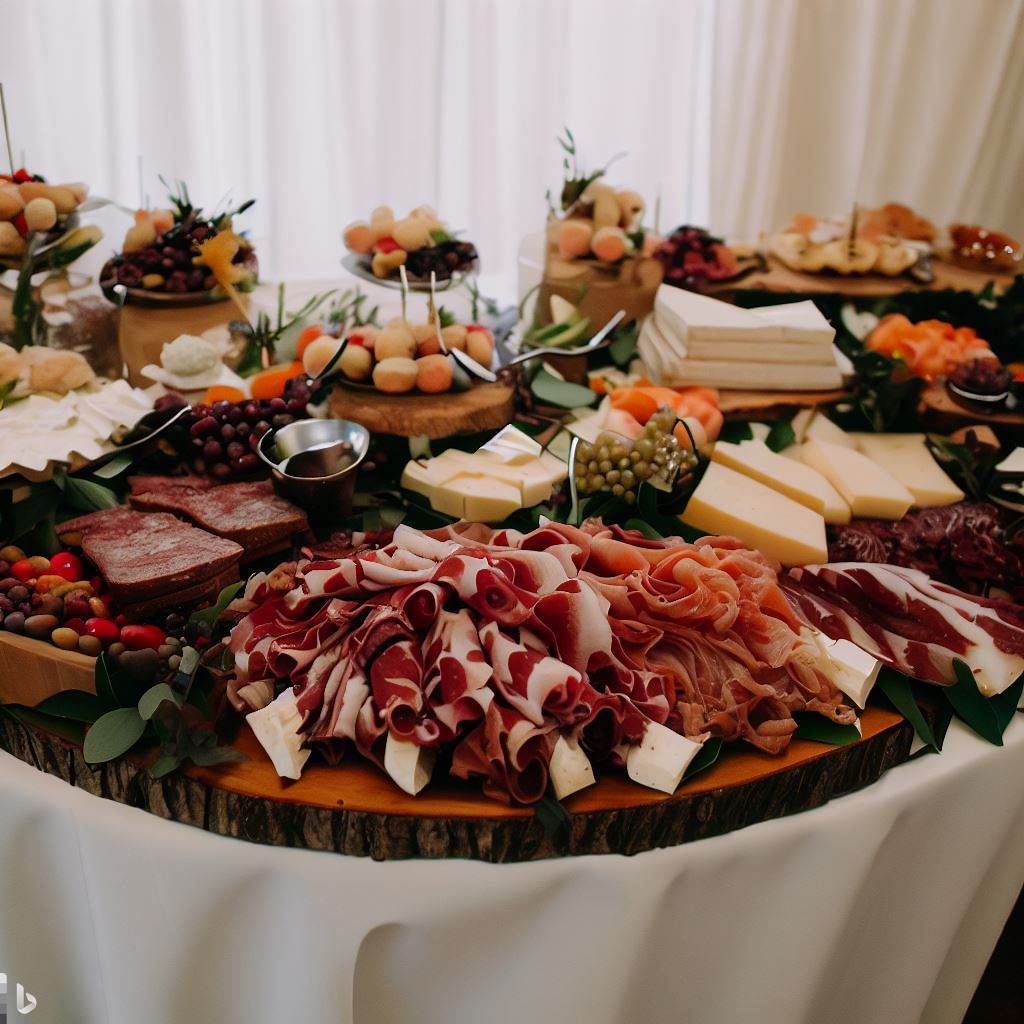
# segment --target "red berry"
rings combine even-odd
[[[129,650],[141,650],[146,648],[157,649],[165,642],[166,634],[159,628],[152,625],[125,625],[120,632],[120,640]]]
[[[373,247],[376,252],[389,253],[400,248],[400,247],[393,237],[388,236],[378,240]]]
[[[70,582],[76,582],[83,579],[83,568],[81,560],[75,555],[68,552],[61,552],[50,558],[50,573],[61,577]]]
[[[19,213],[13,217],[11,221],[21,236],[23,237],[27,236],[28,232],[27,222],[23,213]]]
[[[20,168],[14,172],[12,181],[19,184],[32,181],[32,175],[24,168]]]
[[[26,583],[37,578],[38,572],[27,557],[17,561],[12,564],[9,571],[12,575],[22,582]]]
[[[119,639],[121,631],[115,623],[108,619],[94,617],[89,619],[85,623],[85,633],[99,639],[105,646]]]
[[[77,616],[66,619],[63,624],[66,627],[72,629],[77,633],[81,635],[86,633],[86,620]]]

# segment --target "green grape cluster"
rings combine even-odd
[[[577,447],[574,468],[576,491],[581,495],[590,495],[604,492],[623,498],[627,504],[635,504],[639,485],[655,476],[671,482],[679,468],[683,453],[673,432],[677,417],[671,410],[662,409],[647,422],[640,437],[631,444],[621,436],[605,432],[593,443],[583,442]]]

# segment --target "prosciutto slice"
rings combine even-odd
[[[884,564],[841,563],[792,569],[780,580],[783,588],[801,618],[833,639],[847,639],[912,678],[945,686],[956,683],[953,661],[959,658],[971,668],[981,692],[989,697],[1005,691],[1024,670],[1024,609],[1011,602],[977,597],[935,580],[919,570]]]
[[[243,616],[230,635],[236,665],[228,695],[241,711],[245,706],[238,691],[259,680],[294,689],[304,744],[336,763],[350,747],[383,766],[386,737],[444,750],[453,776],[481,779],[488,795],[522,804],[538,800],[547,789],[550,755],[560,734],[575,736],[591,758],[621,763],[624,749],[641,741],[649,722],[657,722],[695,739],[711,734],[748,742],[770,754],[784,750],[796,728],[793,711],[812,710],[847,724],[856,714],[830,682],[822,649],[800,635],[801,624],[779,586],[778,566],[729,538],[648,540],[637,533],[590,520],[580,528],[552,523],[526,534],[465,523],[426,533],[401,525],[393,533],[337,540],[298,563],[252,581],[235,607]]]

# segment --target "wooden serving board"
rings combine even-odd
[[[934,281],[928,284],[922,284],[905,275],[894,277],[872,274],[846,276],[828,273],[813,274],[795,271],[785,266],[775,255],[768,254],[766,270],[755,271],[735,282],[726,282],[708,289],[709,294],[718,295],[754,290],[792,294],[836,294],[865,299],[888,297],[907,291],[922,290],[934,291],[948,289],[980,292],[991,280],[999,288],[1008,287],[1013,281],[1012,275],[979,271],[965,268],[938,258],[933,259]]]
[[[944,383],[940,381],[928,385],[922,392],[919,405],[919,409],[922,415],[927,415],[936,425],[951,429],[968,424],[983,424],[1024,432],[1024,413],[1003,408],[996,412],[987,412],[983,410],[972,411],[958,404],[949,393]]]
[[[719,407],[726,420],[742,420],[753,418],[766,420],[783,418],[802,408],[833,404],[850,397],[850,393],[842,388],[828,391],[765,391],[721,390],[719,394]]]
[[[74,651],[66,651],[46,642],[2,631],[0,635],[0,703],[17,703],[32,707],[58,691],[80,690],[95,693],[94,675],[96,659]]]
[[[834,797],[865,787],[908,758],[914,733],[909,724],[893,712],[870,706],[862,716],[863,739],[842,748],[797,740],[778,758],[737,746],[724,750],[718,762],[667,796],[633,784],[620,770],[609,768],[596,785],[565,800],[569,826],[561,836],[547,833],[533,808],[510,807],[484,797],[478,785],[445,778],[433,783],[417,798],[404,795],[376,766],[355,758],[335,768],[313,764],[296,783],[281,781],[246,726],[234,744],[249,760],[217,768],[194,768],[154,781],[143,760],[127,758],[101,765],[87,765],[76,742],[9,715],[0,715],[0,747],[23,760],[89,792],[216,833],[268,844],[329,851],[377,859],[468,858],[497,863],[541,859],[556,856],[614,853],[628,855],[705,838],[819,806]]]
[[[443,438],[454,434],[496,430],[510,423],[514,414],[514,389],[501,381],[494,383],[478,383],[464,391],[454,391],[436,395],[411,394],[405,395],[391,395],[368,388],[355,388],[337,384],[332,390],[329,401],[330,416],[351,420],[362,425],[372,432],[406,437],[424,435],[431,439]]]

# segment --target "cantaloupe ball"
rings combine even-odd
[[[0,221],[0,255],[10,256],[21,255],[27,247],[25,240],[20,234],[15,226],[10,221]]]
[[[572,259],[585,255],[589,252],[593,234],[593,226],[591,221],[581,218],[571,218],[558,222],[555,231],[555,239],[559,255],[564,259]]]
[[[622,226],[628,229],[634,228],[637,224],[645,206],[643,198],[636,191],[624,190],[617,193],[616,197],[620,210],[620,222]]]
[[[349,250],[358,254],[369,254],[376,239],[370,226],[361,220],[349,224],[343,231],[343,242]]]
[[[471,328],[467,334],[467,344],[466,351],[469,356],[484,367],[489,368],[493,357],[494,345],[493,335],[485,328]]]
[[[450,390],[453,375],[449,357],[441,354],[430,354],[415,360],[418,368],[417,386],[420,391],[427,393],[440,393]]]
[[[421,218],[409,217],[394,223],[392,236],[397,244],[407,251],[416,250],[432,244],[430,223]]]
[[[50,198],[50,191],[52,186],[45,182],[30,181],[19,183],[18,188],[22,198],[26,204],[34,198],[41,197]]]
[[[29,201],[24,208],[24,215],[27,229],[31,231],[47,231],[55,226],[57,218],[57,209],[55,205],[50,199],[38,197]]]
[[[172,211],[168,209],[151,210],[150,217],[150,221],[159,236],[170,230],[174,224],[174,215]]]
[[[322,335],[308,344],[303,352],[302,361],[303,368],[309,377],[318,377],[334,356],[341,343],[340,339],[327,335]]]
[[[413,325],[413,332],[417,347],[417,354],[422,357],[442,352],[441,345],[435,325],[431,323]]]
[[[23,210],[26,204],[17,188],[0,183],[0,221],[8,221],[14,217]]]
[[[404,249],[400,248],[385,252],[377,252],[373,255],[371,267],[373,274],[380,279],[388,278],[395,271],[406,262],[407,254]]]
[[[401,358],[412,359],[416,352],[417,347],[411,331],[406,325],[389,325],[380,331],[375,341],[374,348],[374,354],[379,361],[395,358]]]
[[[87,184],[82,182],[63,183],[63,186],[71,191],[74,195],[79,205],[85,202],[88,196],[89,188]]]
[[[389,357],[378,362],[373,370],[373,384],[381,391],[387,393],[403,393],[412,390],[416,385],[419,369],[416,361],[411,358],[397,357]]]
[[[69,214],[75,210],[79,204],[76,196],[73,191],[65,186],[51,186],[48,198],[54,203],[57,211],[60,215],[65,215]]]
[[[618,227],[621,215],[620,207],[615,192],[599,193],[595,200],[593,210],[593,217],[595,233],[605,227]]]
[[[626,255],[628,244],[624,231],[617,227],[604,227],[595,232],[591,247],[595,256],[604,261],[613,262],[621,259]]]
[[[156,240],[157,233],[151,221],[147,220],[132,225],[126,233],[123,245],[123,251],[127,253],[137,251],[150,245]]]
[[[369,324],[365,324],[354,328],[348,335],[350,343],[360,344],[370,352],[374,351],[377,337],[381,329]]]
[[[373,366],[374,358],[370,350],[361,345],[350,341],[338,361],[337,366],[347,378],[357,381],[366,380],[370,375]]]
[[[458,324],[454,324],[442,328],[441,333],[445,346],[449,349],[457,349],[461,351],[466,351],[466,343],[467,329],[465,325]]]

